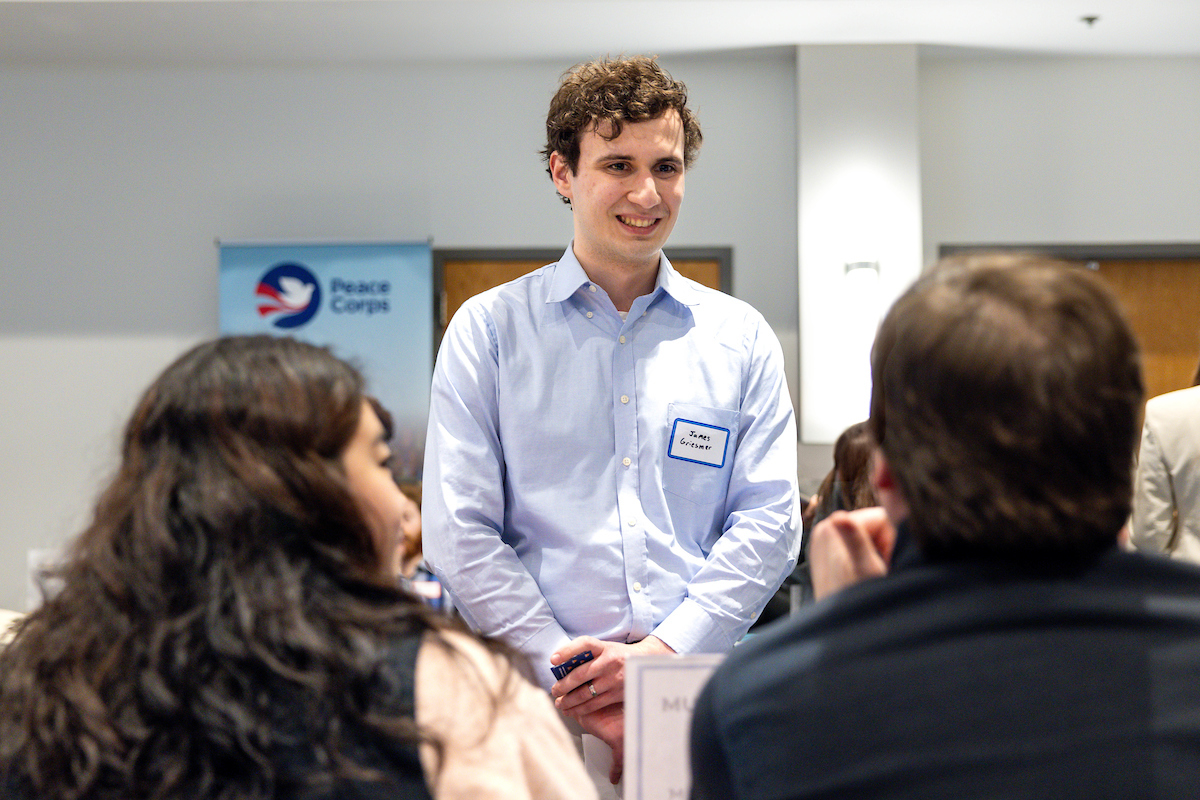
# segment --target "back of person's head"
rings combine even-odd
[[[100,499],[92,522],[67,552],[59,590],[24,620],[14,642],[0,653],[0,766],[9,765],[36,797],[274,797],[269,758],[281,741],[269,721],[276,699],[269,689],[282,683],[308,699],[299,705],[314,723],[316,772],[346,762],[337,753],[339,737],[349,722],[364,722],[416,739],[412,720],[365,721],[369,707],[357,695],[376,678],[387,636],[435,627],[426,609],[396,588],[340,461],[363,413],[363,380],[354,369],[325,350],[288,337],[229,337],[200,345],[171,364],[143,395],[126,428],[119,471]]]
[[[348,487],[339,457],[356,431],[364,399],[362,378],[354,369],[325,349],[286,337],[248,336],[219,339],[196,347],[167,368],[143,396],[126,428],[120,472],[100,503],[97,522],[79,543],[91,556],[122,557],[124,553],[108,551],[113,539],[124,539],[146,555],[164,559],[161,568],[173,570],[172,560],[196,569],[224,559],[242,569],[270,552],[292,561],[311,558],[329,572],[368,574],[377,568],[379,556],[365,521]]]
[[[541,154],[548,163],[551,153],[559,152],[574,175],[578,170],[581,135],[594,129],[607,138],[614,139],[620,135],[624,125],[657,119],[672,109],[678,113],[683,124],[685,169],[692,166],[702,141],[699,123],[687,105],[687,92],[684,84],[674,79],[650,57],[637,56],[628,58],[605,59],[577,65],[565,73],[550,106],[546,122],[547,142]]]
[[[932,557],[982,553],[1023,557],[1080,555],[1111,546],[1130,512],[1130,481],[1143,388],[1136,342],[1111,293],[1088,271],[1039,257],[990,254],[945,261],[915,283],[893,306],[881,325],[872,354],[871,432],[880,446],[908,508],[908,526],[924,552]]]
[[[875,442],[870,434],[867,423],[863,421],[849,426],[836,440],[833,453],[835,479],[841,483],[840,492],[844,498],[845,511],[875,505],[875,499],[870,480],[870,464]]]
[[[865,420],[848,426],[837,438],[833,448],[833,466],[817,489],[817,503],[811,514],[811,524],[816,524],[836,510],[853,510],[873,506],[877,503],[871,483],[870,468],[875,443]]]

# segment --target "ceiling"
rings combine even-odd
[[[0,65],[108,65],[112,66],[383,63],[486,59],[548,59],[574,61],[603,54],[638,53],[669,54],[824,43],[903,43],[1039,54],[1168,56],[1200,56],[1200,0],[170,0],[10,2],[0,2]]]

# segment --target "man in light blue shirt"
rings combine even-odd
[[[683,199],[684,178],[702,139],[682,86],[647,57],[581,64],[566,75],[548,113],[545,155],[553,183],[574,214],[574,238],[559,262],[469,299],[451,321],[441,346],[433,381],[424,478],[425,554],[467,621],[485,634],[499,636],[526,654],[559,708],[613,748],[613,783],[621,773],[625,657],[640,653],[725,652],[735,644],[794,565],[797,538],[796,431],[778,340],[759,313],[746,304],[678,275],[662,252]],[[549,669],[587,649],[595,659],[555,683]]]

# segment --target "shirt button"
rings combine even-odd
[[[627,520],[627,525],[631,527],[635,526],[637,524],[637,520],[635,518],[631,518]]]
[[[635,593],[640,592],[642,587],[641,586],[640,582],[635,582],[633,585],[633,589]]]
[[[619,339],[620,343],[622,344],[626,343],[626,338],[623,334]]]
[[[627,404],[629,401],[629,397],[626,395],[622,395],[620,399],[623,404]]]
[[[593,312],[589,311],[586,314],[587,318],[591,319],[594,315]]]
[[[622,460],[623,465],[627,467],[631,465],[631,459],[627,457],[626,457]]]
[[[593,285],[589,285],[589,291],[594,293],[598,290],[594,284]]]

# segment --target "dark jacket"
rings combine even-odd
[[[858,584],[811,606],[735,648],[697,699],[692,734],[693,800],[797,800],[804,798],[911,798],[920,800],[986,798],[1152,798],[1192,800],[1200,796],[1200,567],[1117,550],[1049,569],[1014,563],[975,562],[927,563],[901,530],[889,576]]]

